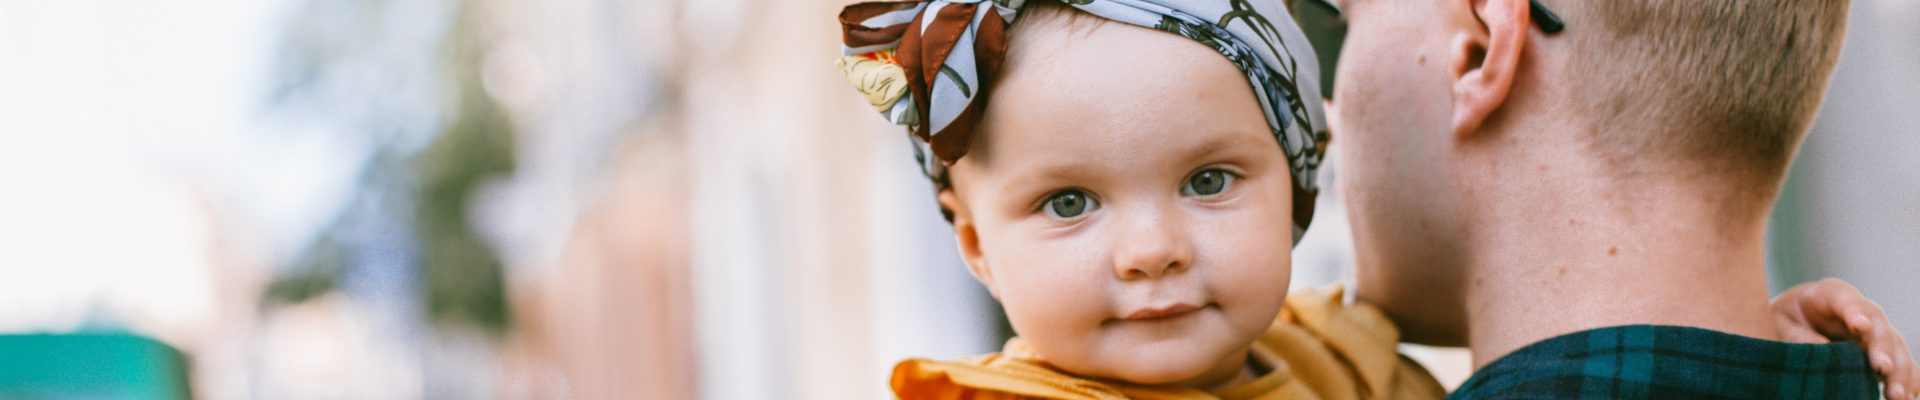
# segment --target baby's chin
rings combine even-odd
[[[1149,343],[1115,343],[1116,350],[1104,352],[1082,363],[1074,363],[1086,367],[1084,371],[1078,371],[1070,365],[1055,364],[1071,373],[1122,381],[1142,385],[1164,385],[1173,384],[1188,385],[1211,378],[1210,374],[1219,375],[1223,365],[1227,365],[1225,375],[1230,377],[1245,365],[1248,343],[1242,342],[1235,346],[1226,342],[1240,342],[1221,337],[1217,338],[1193,338],[1185,340],[1166,340]]]

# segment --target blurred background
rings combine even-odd
[[[447,398],[836,399],[889,397],[885,380],[893,362],[908,356],[950,357],[996,350],[1009,332],[990,297],[966,274],[900,131],[877,118],[832,65],[839,52],[836,0],[0,0],[0,335],[0,398],[165,398],[382,399]],[[1920,109],[1920,3],[1902,0],[1856,0],[1846,49],[1821,118],[1807,141],[1776,214],[1769,261],[1775,290],[1828,275],[1845,278],[1883,305],[1906,333],[1920,330]],[[1348,281],[1351,252],[1338,197],[1328,195],[1296,262],[1296,287]],[[1407,348],[1452,385],[1466,376],[1466,358],[1458,349]]]

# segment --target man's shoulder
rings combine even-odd
[[[1523,398],[1593,396],[1608,398],[1737,398],[1860,399],[1877,397],[1877,380],[1862,350],[1853,343],[1812,344],[1771,341],[1691,327],[1647,325],[1634,325],[1593,329],[1564,335],[1526,346],[1480,369],[1449,398]]]

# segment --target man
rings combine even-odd
[[[1558,15],[1536,13],[1527,0],[1347,0],[1339,4],[1350,28],[1337,71],[1332,124],[1355,239],[1360,299],[1384,308],[1401,326],[1408,341],[1471,347],[1477,374],[1453,394],[1457,397],[1598,397],[1857,398],[1876,394],[1867,354],[1852,345],[1785,344],[1769,318],[1764,259],[1765,222],[1790,163],[1820,104],[1840,48],[1848,5],[1846,0],[1701,0],[1539,1]],[[1893,354],[1873,358],[1872,365],[1893,365]],[[1888,397],[1912,396],[1903,388],[1889,386]]]

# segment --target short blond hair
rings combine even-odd
[[[1571,78],[1579,80],[1581,91],[1574,94],[1597,119],[1590,143],[1613,160],[1641,159],[1700,161],[1692,165],[1771,182],[1783,179],[1788,165],[1816,115],[1833,71],[1843,40],[1849,0],[1561,0],[1545,2],[1566,19],[1574,54],[1568,59]]]

